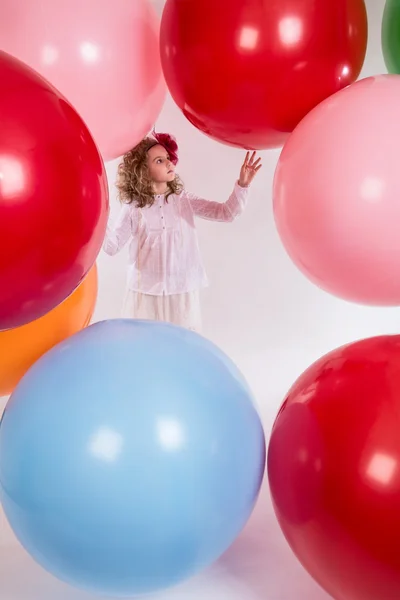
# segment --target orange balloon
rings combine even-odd
[[[95,264],[77,289],[65,300],[55,308],[40,318],[20,327],[0,332],[0,396],[10,394],[27,370],[45,353],[58,343],[89,325],[96,303],[98,288],[97,268]]]

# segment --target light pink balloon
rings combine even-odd
[[[148,0],[1,0],[0,48],[24,61],[44,76],[69,99],[86,122],[105,160],[113,159],[121,155],[142,139],[154,124],[164,103],[166,88],[162,73],[159,55],[159,20]]]
[[[275,174],[273,195],[275,220],[282,241],[289,255],[297,266],[311,281],[332,294],[353,302],[372,305],[400,305],[400,75],[382,75],[361,80],[330,97],[309,113],[292,133],[282,151]]]

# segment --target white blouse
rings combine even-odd
[[[164,195],[156,195],[153,206],[140,209],[133,204],[124,204],[113,226],[108,224],[103,248],[107,254],[114,255],[122,249],[130,239],[127,283],[130,290],[152,295],[168,295],[194,291],[209,284],[201,257],[194,216],[216,221],[231,222],[244,211],[249,195],[249,188],[243,188],[236,182],[233,192],[225,203],[206,200],[184,191],[178,195],[170,195],[166,200]]]

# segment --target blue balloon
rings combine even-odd
[[[166,323],[118,319],[94,324],[51,349],[24,376],[9,400],[0,426],[0,494],[6,515],[18,539],[35,560],[55,576],[77,587],[105,594],[128,596],[159,590],[181,582],[215,561],[237,537],[251,514],[260,489],[265,467],[265,440],[262,426],[246,381],[228,357],[212,343],[197,334]]]

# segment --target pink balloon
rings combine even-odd
[[[282,241],[289,255],[300,270],[313,282],[325,290],[346,300],[369,305],[400,305],[400,75],[383,75],[364,79],[351,85],[322,102],[303,119],[291,135],[283,149],[275,173],[273,194],[275,221]]]
[[[74,106],[88,126],[105,160],[113,159],[123,154],[143,138],[152,127],[158,116],[165,100],[166,88],[162,73],[159,54],[159,23],[156,13],[148,0],[41,0],[37,2],[30,0],[2,0],[0,26],[0,48],[24,61],[48,79]]]

